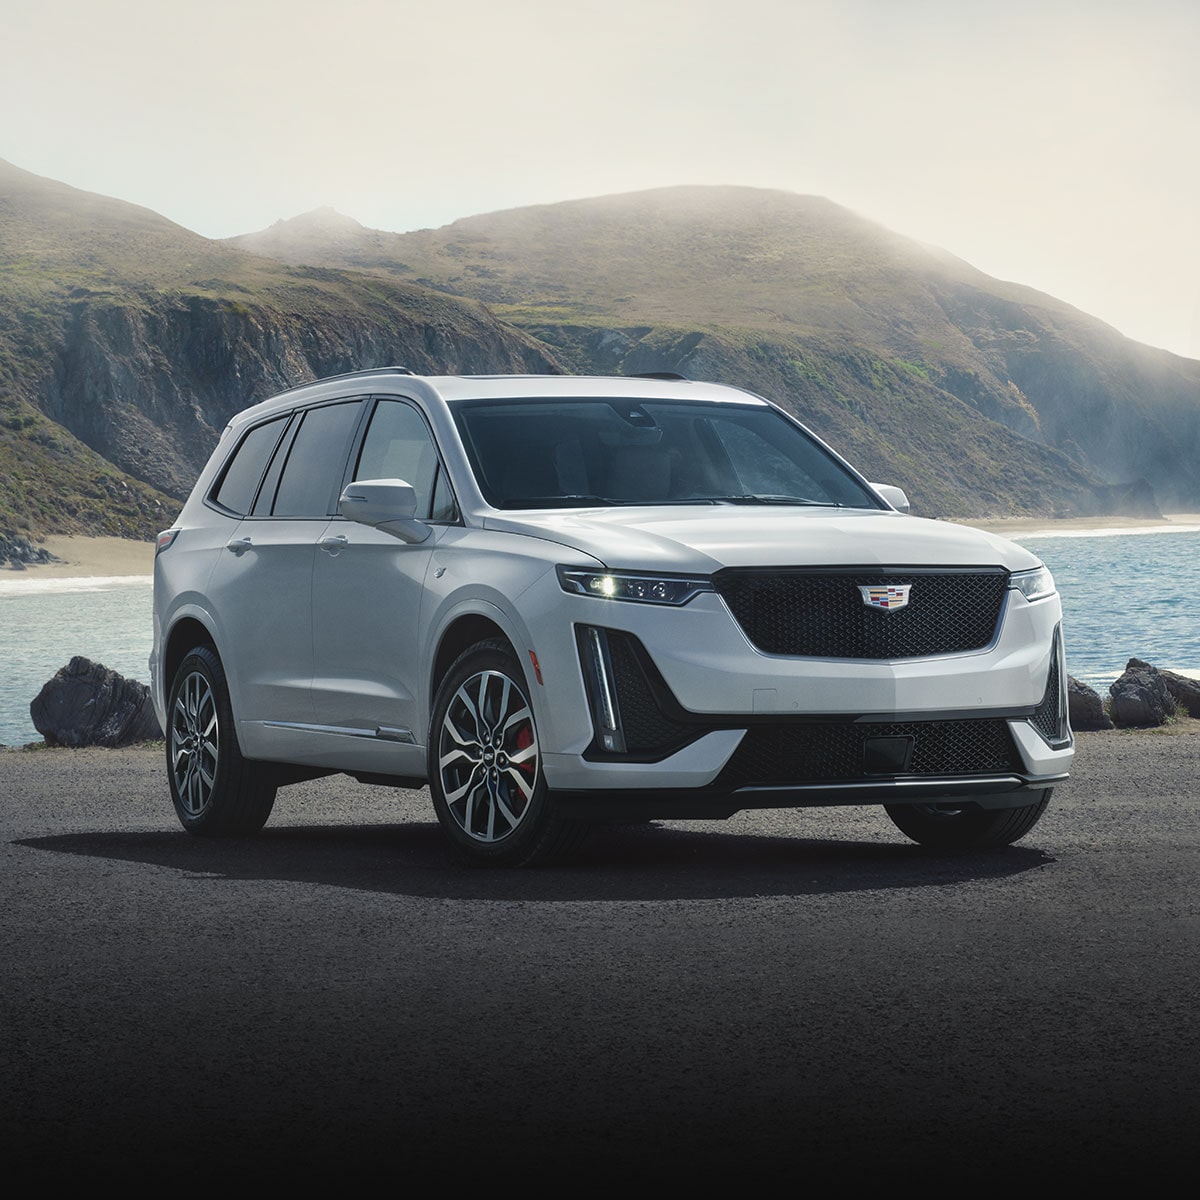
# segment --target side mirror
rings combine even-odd
[[[895,510],[906,514],[910,512],[910,503],[903,489],[896,486],[871,482],[871,487]]]
[[[361,524],[377,528],[408,543],[418,543],[427,539],[432,531],[429,526],[415,518],[416,496],[414,487],[399,479],[358,480],[346,486],[339,499],[338,510],[343,517]]]

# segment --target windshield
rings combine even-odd
[[[600,506],[632,504],[786,504],[880,508],[880,504],[836,458],[775,409],[765,406],[676,401],[593,399],[517,400],[464,401],[454,406],[455,418],[483,496],[491,506],[503,509]]]

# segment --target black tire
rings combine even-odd
[[[457,658],[441,682],[434,700],[428,744],[428,777],[435,810],[453,860],[479,866],[535,866],[559,860],[582,842],[586,827],[558,812],[545,782],[536,725],[528,694],[529,686],[518,660],[506,642],[491,640],[476,643]]]
[[[1016,841],[1030,831],[1039,820],[1051,797],[1053,789],[1044,789],[1038,801],[1029,805],[1006,809],[985,809],[966,802],[929,804],[886,805],[885,809],[893,822],[907,837],[924,846],[942,849],[983,849],[1003,847]]]
[[[220,659],[212,648],[202,645],[191,650],[180,664],[172,683],[167,709],[166,756],[170,788],[177,818],[188,833],[207,836],[249,836],[263,828],[273,808],[277,787],[269,765],[244,758],[238,745],[226,678]]]

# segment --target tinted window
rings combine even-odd
[[[670,503],[785,503],[878,508],[878,503],[843,465],[807,433],[776,410],[767,406],[653,400],[558,399],[550,401],[471,401],[455,406],[455,417],[481,489],[489,503],[499,508]]]
[[[221,506],[240,515],[248,514],[268,460],[288,420],[285,416],[250,430],[245,436],[225,470],[212,499]]]
[[[336,494],[342,480],[349,440],[359,413],[359,401],[310,409],[304,415],[287,457],[272,511],[274,516],[297,517],[324,517],[334,510]]]
[[[378,403],[365,439],[354,476],[355,480],[378,479],[400,479],[410,484],[417,494],[416,516],[423,519],[450,520],[454,515],[453,500],[441,470],[436,449],[424,420],[416,410],[401,401],[382,400]]]

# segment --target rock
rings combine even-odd
[[[1113,723],[1105,711],[1102,699],[1094,689],[1068,675],[1067,682],[1069,722],[1073,731],[1083,731],[1107,729],[1113,728]]]
[[[45,684],[30,706],[30,715],[35,727],[49,745],[70,747],[93,746],[117,747],[162,737],[148,687],[81,656],[75,656]]]
[[[1111,703],[1110,712],[1114,724],[1121,726],[1161,726],[1176,710],[1175,702],[1159,671],[1149,664],[1137,659],[1129,659],[1125,673],[1110,686]]]
[[[1200,718],[1200,680],[1189,678],[1167,670],[1160,670],[1159,674],[1176,703],[1177,708],[1183,709],[1190,717]]]
[[[47,563],[60,561],[45,548],[37,546],[28,538],[22,535],[0,532],[0,565],[7,563],[12,570],[24,570],[27,564]]]

